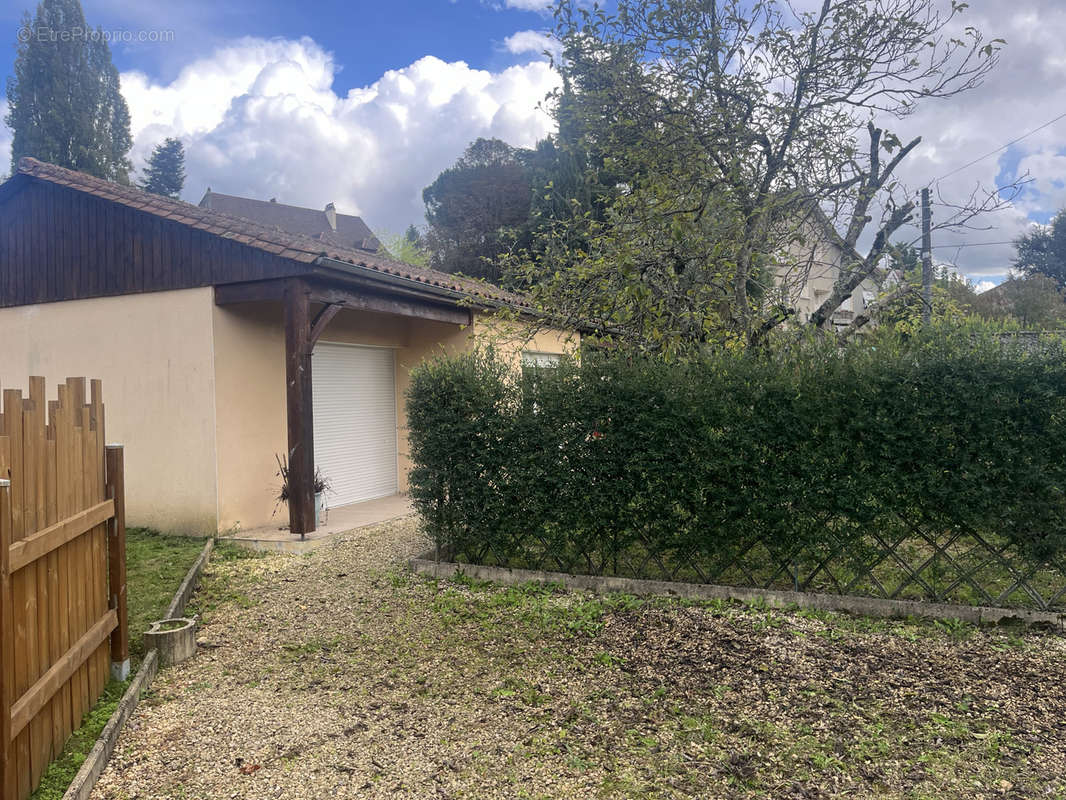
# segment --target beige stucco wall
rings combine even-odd
[[[215,530],[216,508],[214,381],[211,340],[212,290],[205,288],[61,302],[0,310],[0,382],[6,388],[27,388],[27,377],[37,375],[46,377],[49,399],[55,399],[56,385],[70,375],[102,379],[107,440],[124,444],[127,523],[183,533],[209,533]]]
[[[213,309],[215,384],[217,388],[218,496],[220,530],[287,524],[287,511],[283,506],[273,515],[279,482],[274,454],[284,453],[287,445],[283,316],[278,303],[248,303]],[[517,360],[524,349],[561,354],[574,344],[555,332],[542,332],[527,342],[519,337],[514,326],[495,323],[482,315],[466,326],[378,313],[344,310],[329,323],[320,341],[392,348],[395,352],[397,419],[397,483],[400,491],[406,491],[410,461],[407,440],[405,401],[411,370],[426,359],[442,353],[455,354],[488,339]]]
[[[275,456],[285,454],[287,445],[284,330],[281,306],[277,303],[250,303],[213,308],[214,361],[216,394],[217,483],[218,529],[224,531],[288,524],[287,509],[283,506],[274,511],[280,482]]]

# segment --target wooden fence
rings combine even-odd
[[[91,398],[86,402],[86,379],[74,378],[59,386],[57,400],[46,402],[44,378],[30,378],[28,399],[19,390],[3,390],[0,418],[0,796],[4,800],[25,800],[39,783],[43,772],[99,697],[113,671],[124,677],[128,670],[128,636],[126,615],[125,544],[122,447],[105,444],[104,411],[100,381],[91,381]]]

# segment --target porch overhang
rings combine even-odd
[[[370,270],[366,276],[358,266],[320,257],[310,272],[298,276],[216,285],[214,289],[215,304],[221,306],[253,302],[276,302],[282,305],[285,335],[288,487],[289,528],[291,533],[303,537],[315,530],[314,497],[314,471],[312,353],[315,344],[333,318],[343,309],[382,313],[465,326],[472,324],[474,308],[462,304],[464,296],[445,288]]]

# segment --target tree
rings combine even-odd
[[[895,173],[921,140],[901,141],[879,121],[908,115],[920,102],[953,96],[978,85],[997,60],[1000,40],[987,41],[972,27],[954,33],[966,4],[954,2],[942,13],[936,0],[824,0],[815,13],[795,13],[785,0],[620,0],[614,14],[575,0],[558,0],[555,33],[564,50],[556,66],[563,78],[553,113],[579,138],[574,151],[597,195],[591,201],[573,200],[574,212],[546,222],[529,251],[508,264],[551,323],[604,332],[611,340],[670,357],[713,343],[757,344],[794,314],[794,298],[818,257],[817,241],[835,240],[844,254],[840,280],[807,324],[829,330],[832,314],[877,267],[895,233],[912,219],[915,204]],[[1002,201],[992,193],[986,200],[971,198],[937,223],[938,228],[961,224]],[[783,298],[776,276],[793,276]],[[861,240],[872,242],[863,254],[856,250]]]
[[[1066,210],[1060,210],[1047,226],[1035,226],[1031,232],[1024,235],[1015,242],[1018,254],[1013,267],[1027,275],[1044,275],[1054,280],[1060,288],[1066,288]]]
[[[1000,322],[1014,321],[1023,328],[1030,330],[1066,328],[1066,293],[1052,277],[1039,273],[1026,276],[1010,277],[1000,285],[977,296],[975,304],[977,312],[987,319]]]
[[[183,144],[180,139],[168,137],[154,148],[146,166],[140,186],[146,191],[172,198],[178,198],[184,185],[185,177],[185,156]]]
[[[888,249],[888,267],[902,277],[902,283],[892,302],[881,301],[882,309],[879,321],[882,325],[893,327],[900,331],[915,333],[922,328],[924,303],[921,292],[922,282],[922,266],[920,249],[909,243],[894,243]],[[961,323],[974,316],[978,297],[972,283],[966,278],[945,265],[934,265],[931,317],[933,321]]]
[[[127,184],[130,164],[126,156],[132,144],[129,111],[120,91],[119,78],[103,31],[88,29],[79,0],[41,0],[34,17],[24,15],[22,28],[32,34],[17,47],[14,71],[7,84],[8,113],[4,121],[13,130],[12,171],[21,157],[31,156],[62,166]]]
[[[393,235],[386,232],[380,236],[384,250],[382,254],[404,263],[416,266],[425,267],[429,266],[430,257],[424,246],[422,234],[413,223],[405,231],[402,235]]]
[[[464,274],[497,282],[502,278],[497,258],[515,243],[516,230],[528,224],[531,204],[531,187],[522,152],[500,140],[479,138],[471,144],[454,166],[444,171],[423,192],[428,226],[424,242],[431,255],[431,266],[447,272]]]

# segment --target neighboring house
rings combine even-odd
[[[523,299],[486,285],[266,226],[210,208],[191,205],[25,158],[0,189],[0,374],[4,388],[24,386],[29,375],[44,375],[51,385],[71,375],[102,378],[109,439],[126,445],[127,517],[131,523],[194,533],[211,533],[237,526],[247,529],[283,522],[272,517],[279,486],[275,456],[288,454],[295,498],[288,505],[293,532],[314,530],[311,484],[315,464],[333,482],[329,505],[339,506],[405,491],[408,469],[404,396],[411,368],[428,356],[469,348],[475,335],[495,332],[510,356],[541,359],[569,348],[563,333],[543,333],[527,344],[506,336],[510,326],[492,316],[502,306],[522,307]]]
[[[861,261],[862,257],[853,250],[849,251],[846,244],[823,213],[815,206],[815,211],[802,224],[803,242],[793,242],[789,247],[789,264],[778,269],[777,282],[783,301],[796,310],[795,322],[805,323],[830,295],[841,274],[841,269],[846,260]],[[831,322],[837,328],[846,327],[876,299],[881,290],[876,274],[865,279],[854,292],[832,315]]]
[[[370,252],[377,252],[382,248],[379,241],[360,217],[337,213],[334,205],[331,201],[322,211],[279,203],[274,199],[264,201],[217,193],[208,188],[198,206],[247,219],[267,227],[311,237],[337,247]]]

